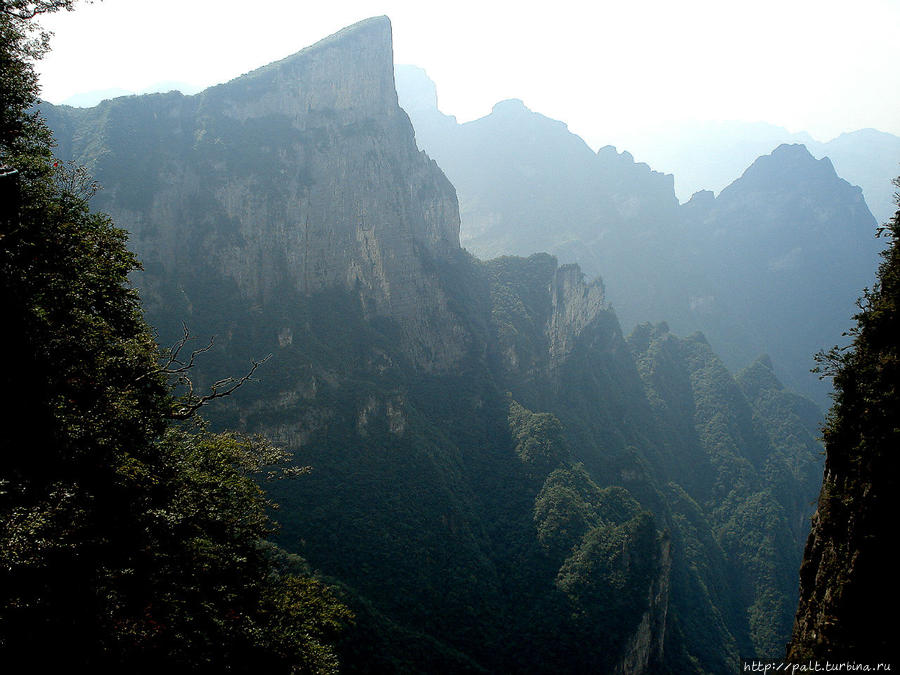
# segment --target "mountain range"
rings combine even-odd
[[[813,354],[841,342],[861,289],[872,285],[880,243],[875,237],[876,224],[859,189],[838,176],[829,158],[816,160],[804,145],[781,145],[755,160],[744,173],[716,196],[710,191],[697,192],[685,205],[677,202],[673,175],[661,173],[608,145],[595,153],[562,123],[531,111],[519,100],[499,102],[490,115],[462,125],[437,110],[435,87],[419,68],[398,68],[399,98],[411,116],[420,146],[436,159],[458,190],[461,218],[461,242],[479,257],[549,251],[564,263],[577,262],[589,276],[602,276],[609,297],[627,331],[641,322],[663,320],[682,335],[701,330],[729,367],[739,370],[764,353],[770,356],[779,375],[792,388],[827,406],[828,388],[810,373]]]
[[[659,171],[673,175],[675,192],[680,202],[688,202],[695,192],[707,190],[717,194],[737,179],[754,160],[783,144],[802,144],[818,159],[829,157],[841,177],[862,188],[868,206],[879,223],[889,221],[894,212],[892,180],[900,170],[900,137],[874,129],[862,129],[843,133],[827,142],[818,141],[805,131],[791,132],[782,127],[764,122],[722,121],[685,121],[663,123],[628,133],[613,129],[609,130],[609,141]],[[396,76],[401,103],[414,120],[420,140],[427,145],[437,143],[435,134],[440,128],[447,134],[455,126],[456,118],[439,112],[437,87],[424,70],[413,65],[397,65]]]
[[[792,345],[810,330],[819,297],[829,307],[865,273],[858,269],[874,254],[867,236],[874,224],[860,193],[800,146],[785,146],[758,160],[731,188],[678,205],[672,179],[609,147],[595,154],[558,123],[508,101],[472,127],[431,116],[454,135],[459,154],[417,147],[427,136],[414,111],[401,108],[395,87],[390,21],[379,17],[361,22],[279,62],[192,96],[172,93],[110,99],[93,108],[41,105],[62,157],[86,165],[104,186],[92,202],[128,230],[145,269],[133,279],[163,344],[180,338],[184,322],[197,337],[217,336],[195,370],[197,388],[246,369],[246,360],[271,355],[256,379],[209,413],[213,427],[264,433],[313,470],[299,481],[266,484],[279,507],[280,543],[337,588],[358,619],[339,649],[345,672],[727,673],[741,655],[778,655],[789,637],[797,602],[797,575],[822,470],[818,406],[780,384],[777,350],[730,371],[714,340],[690,329],[678,303],[724,307],[715,319],[728,327],[743,321]],[[460,245],[461,221],[468,247],[502,256],[481,261]],[[481,150],[469,173],[461,169],[474,147]]]
[[[681,201],[686,201],[698,190],[711,190],[717,193],[739,177],[744,169],[757,157],[768,153],[781,144],[802,144],[818,159],[828,157],[833,163],[837,173],[851,184],[861,186],[867,204],[878,222],[883,223],[891,218],[895,208],[891,181],[900,170],[900,137],[871,128],[846,132],[826,142],[818,141],[805,132],[792,133],[781,127],[765,123],[725,122],[695,122],[665,125],[624,138],[620,141],[638,157],[660,170],[674,174],[676,191]]]

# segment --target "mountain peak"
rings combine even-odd
[[[370,316],[389,317],[400,326],[410,358],[423,367],[444,367],[462,351],[450,311],[424,311],[435,304],[447,308],[440,287],[427,271],[425,262],[456,255],[459,250],[459,213],[455,191],[437,165],[417,149],[412,125],[399,105],[394,83],[391,26],[387,17],[375,17],[350,26],[289,57],[191,97],[143,96],[115,102],[94,130],[64,141],[78,154],[92,143],[115,143],[113,151],[103,154],[95,170],[119,201],[107,201],[109,213],[133,224],[131,244],[146,262],[159,264],[171,276],[192,267],[190,259],[169,253],[173,246],[156,232],[204,233],[202,253],[192,252],[231,280],[242,296],[264,306],[272,297],[293,295],[297,303],[321,293],[349,293]],[[160,204],[177,204],[200,199],[206,206],[203,212],[180,218],[176,229]],[[122,166],[145,165],[158,161],[139,188],[122,180]],[[179,181],[156,179],[175,166]],[[193,144],[184,142],[182,129],[196,130]]]
[[[769,154],[761,156],[750,165],[739,179],[723,190],[720,196],[727,195],[740,185],[744,189],[771,191],[779,192],[789,185],[805,184],[809,186],[816,185],[834,187],[838,182],[848,186],[837,174],[829,158],[816,159],[803,144],[781,144]]]
[[[785,169],[805,170],[822,178],[833,179],[838,178],[831,161],[828,157],[817,159],[812,155],[804,144],[785,144],[778,145],[770,155],[759,158],[755,164],[761,160],[766,163],[766,157],[771,157],[773,161],[777,161]]]
[[[373,40],[377,42],[391,44],[392,38],[392,31],[390,19],[384,15],[365,19],[344,28],[331,35],[320,40],[283,60],[270,65],[276,65],[303,55],[307,55],[316,51],[336,46],[343,47],[349,42],[364,40]]]
[[[524,103],[521,99],[513,98],[501,101],[495,104],[492,109],[492,114],[505,115],[528,113],[532,112]]]
[[[370,118],[374,115],[394,115],[398,109],[394,78],[391,22],[385,15],[361,21],[337,32],[294,54],[205,91],[211,100],[227,99],[230,116],[241,118],[277,113],[292,112],[296,115],[326,110],[352,114],[356,117]]]

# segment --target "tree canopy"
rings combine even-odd
[[[39,91],[33,64],[48,49],[48,36],[33,20],[43,13],[72,9],[72,0],[30,2],[0,0],[0,316],[4,317],[2,382],[2,447],[0,457],[0,657],[6,665],[26,662],[41,673],[53,667],[89,666],[94,672],[155,672],[165,667],[204,672],[334,672],[338,665],[330,643],[351,616],[324,584],[283,567],[264,540],[272,531],[270,504],[253,475],[269,463],[283,466],[287,456],[260,438],[211,433],[196,416],[173,414],[194,407],[199,397],[177,398],[152,332],[143,317],[140,300],[127,277],[139,264],[126,247],[126,234],[105,215],[91,212],[88,202],[96,187],[82,168],[53,159],[51,136],[34,107]]]

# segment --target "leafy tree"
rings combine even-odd
[[[282,570],[263,541],[272,532],[268,502],[253,475],[269,464],[284,465],[285,455],[260,439],[208,432],[200,421],[174,422],[204,402],[204,396],[175,397],[168,380],[174,369],[160,363],[153,334],[143,319],[140,302],[127,277],[138,263],[125,246],[126,235],[104,215],[89,212],[88,200],[96,188],[82,169],[53,160],[50,135],[40,117],[30,110],[39,93],[32,63],[48,49],[48,36],[32,21],[38,14],[72,8],[72,0],[33,2],[0,0],[0,314],[5,320],[2,349],[7,361],[0,373],[2,440],[0,451],[0,658],[7,667],[24,662],[39,672],[85,665],[95,672],[155,672],[167,667],[202,672],[244,672],[263,664],[265,672],[335,672],[337,664],[330,642],[351,616],[327,588],[310,578]]]

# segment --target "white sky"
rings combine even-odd
[[[900,136],[900,0],[592,0],[560,0],[550,3],[492,1],[364,0],[309,2],[282,0],[105,0],[45,19],[44,25],[54,31],[53,51],[39,66],[44,98],[55,103],[77,93],[117,87],[137,92],[167,80],[206,86],[218,83],[293,53],[347,25],[370,16],[388,14],[393,24],[395,62],[422,66],[437,84],[440,109],[463,122],[489,113],[493,104],[505,98],[520,98],[534,110],[565,122],[595,148],[643,128],[678,119],[765,121],[827,141],[842,132],[871,126]]]

